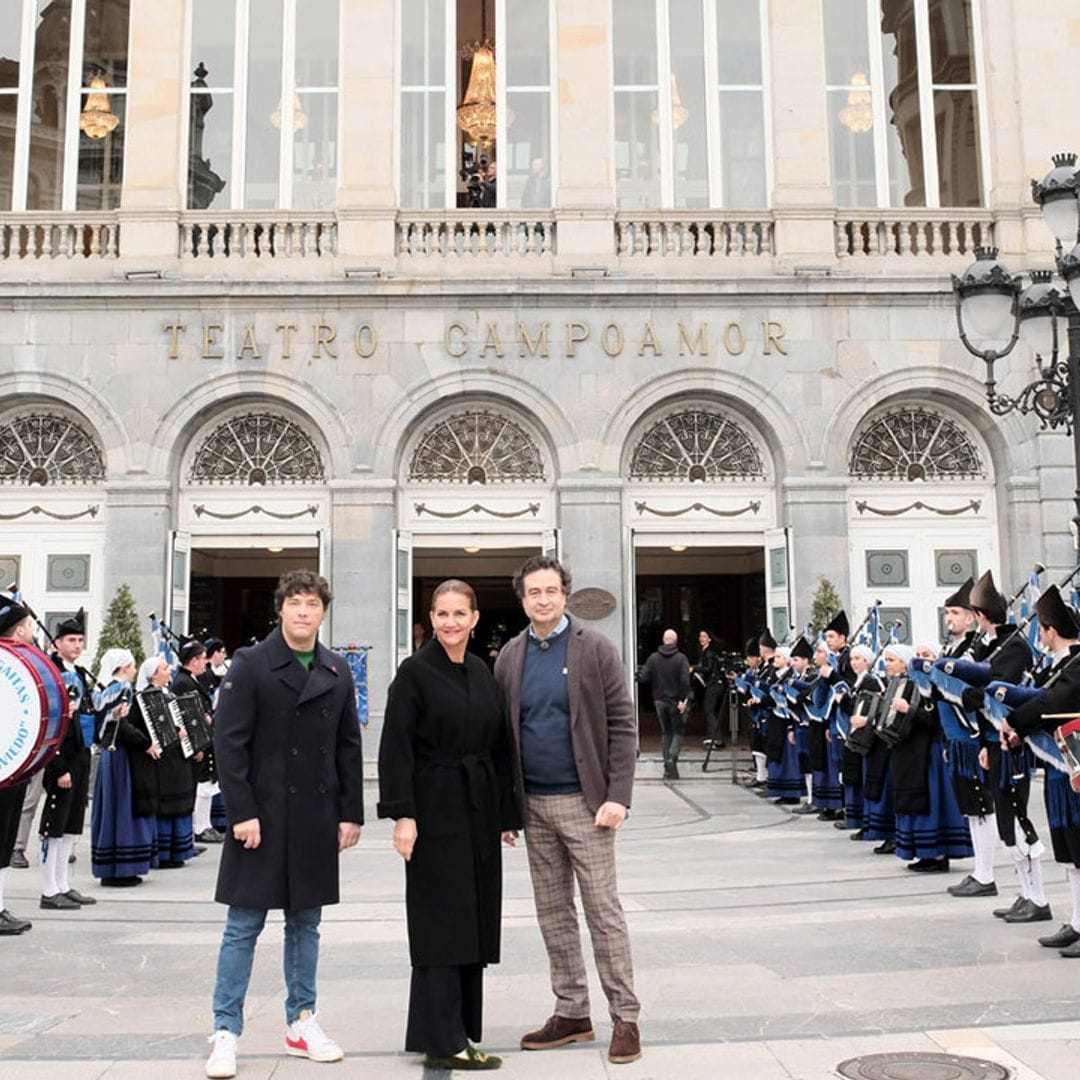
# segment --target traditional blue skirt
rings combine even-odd
[[[896,821],[894,807],[891,774],[886,770],[880,799],[875,800],[864,798],[864,808],[863,839],[877,841],[891,840],[895,839]]]
[[[930,748],[928,770],[929,812],[924,814],[896,813],[896,855],[902,860],[952,858],[970,858],[974,854],[969,826],[958,807],[954,791],[943,760],[941,742],[932,742]]]
[[[1080,867],[1080,794],[1072,790],[1068,776],[1054,767],[1046,766],[1045,771],[1045,783],[1044,794],[1054,856],[1056,862]]]
[[[167,862],[185,862],[194,856],[194,848],[192,814],[170,816],[158,815],[156,821],[158,847],[160,860]]]
[[[794,745],[785,737],[781,761],[777,763],[769,762],[767,767],[768,779],[767,796],[771,798],[800,799],[805,792],[805,782],[799,764],[797,745]]]
[[[91,820],[91,873],[98,878],[128,877],[146,874],[157,861],[156,819],[151,815],[135,817],[132,812],[131,770],[127,751],[120,745],[113,750],[101,751],[96,777]]]
[[[865,804],[861,785],[857,787],[852,785],[842,784],[845,820],[851,829],[856,830],[864,828],[864,816]]]
[[[223,832],[227,832],[229,828],[229,824],[224,801],[223,795],[219,792],[213,796],[211,807],[211,824],[214,829]]]
[[[843,805],[843,795],[840,777],[840,757],[833,753],[833,742],[826,742],[825,769],[812,771],[812,804],[820,810],[840,810]]]

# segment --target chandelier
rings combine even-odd
[[[685,123],[689,116],[689,111],[682,101],[677,82],[676,74],[672,72],[670,77],[671,95],[672,127],[675,131]],[[652,110],[651,117],[653,124],[660,125],[660,109]]]
[[[308,122],[308,117],[303,108],[298,94],[294,92],[293,97],[293,121],[292,125],[294,133],[306,129]],[[282,122],[282,99],[280,98],[270,117],[270,122],[275,128],[280,130]]]
[[[847,104],[840,110],[839,118],[842,125],[855,134],[865,134],[873,128],[873,119],[868,77],[862,72],[856,72],[851,76]]]
[[[456,111],[457,124],[474,145],[489,145],[494,143],[496,135],[496,93],[494,52],[491,43],[485,39],[472,47],[472,61],[468,85],[462,102]]]
[[[92,140],[100,140],[113,132],[119,124],[119,117],[112,112],[109,101],[108,94],[104,92],[107,86],[105,79],[100,75],[95,75],[91,80],[86,103],[79,117],[80,130]]]

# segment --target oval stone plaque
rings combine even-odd
[[[616,599],[611,593],[603,589],[595,587],[586,587],[572,593],[567,602],[567,608],[572,615],[588,620],[599,620],[607,617],[615,611],[616,605]]]

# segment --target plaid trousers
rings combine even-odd
[[[556,998],[555,1014],[568,1018],[582,1018],[590,1015],[588,982],[582,949],[577,912],[574,905],[574,882],[576,878],[592,943],[595,962],[612,1018],[637,1022],[641,1006],[633,990],[632,959],[627,925],[617,891],[614,830],[597,828],[582,794],[527,796],[525,836],[538,922],[549,957],[552,988]]]

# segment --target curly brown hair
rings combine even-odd
[[[324,577],[310,570],[304,569],[295,569],[281,575],[274,596],[275,611],[279,616],[285,600],[291,596],[307,593],[316,595],[320,598],[324,611],[329,607],[333,597],[328,583]]]

